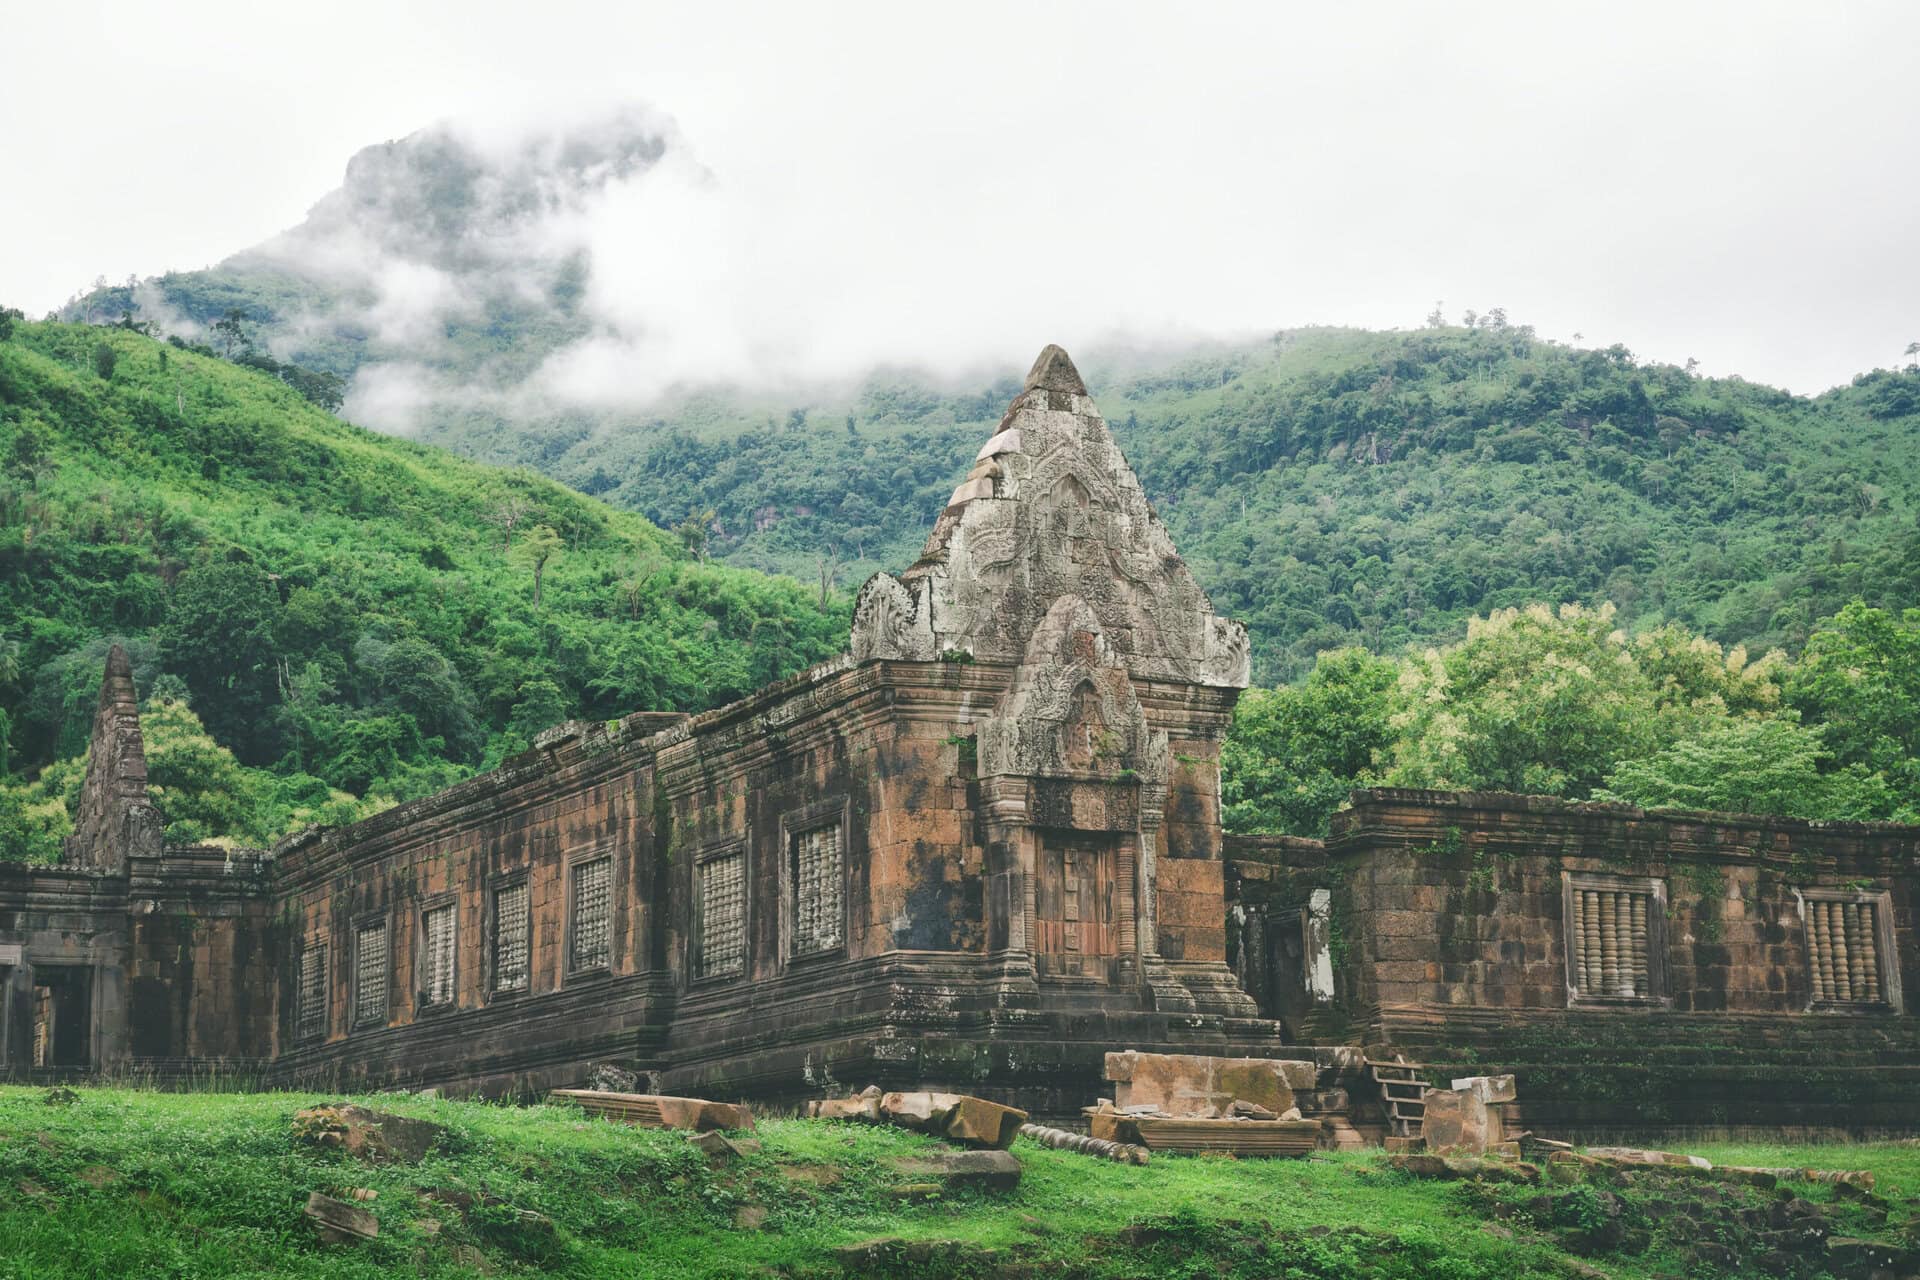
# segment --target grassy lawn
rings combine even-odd
[[[1354,1276],[1500,1280],[1563,1275],[1696,1276],[1709,1275],[1685,1251],[1695,1218],[1682,1229],[1655,1218],[1663,1203],[1693,1206],[1699,1219],[1764,1208],[1777,1194],[1711,1183],[1710,1206],[1686,1200],[1710,1184],[1651,1175],[1605,1191],[1420,1181],[1390,1170],[1376,1153],[1350,1153],[1297,1162],[1161,1157],[1139,1169],[1017,1142],[1025,1174],[1016,1193],[903,1203],[890,1193],[903,1180],[885,1161],[937,1145],[904,1131],[800,1120],[763,1121],[760,1152],[720,1169],[676,1133],[628,1129],[561,1106],[518,1108],[401,1096],[357,1098],[362,1104],[445,1125],[449,1139],[420,1165],[370,1165],[293,1140],[292,1113],[323,1098],[292,1094],[178,1094],[84,1088],[72,1105],[49,1105],[43,1088],[0,1087],[0,1280],[50,1280],[57,1277],[460,1276],[538,1273],[582,1278],[848,1274],[831,1250],[875,1237],[952,1243],[854,1273],[926,1276]],[[1888,1222],[1827,1186],[1797,1184],[1792,1190],[1830,1216],[1835,1233],[1899,1238],[1920,1189],[1920,1147],[1879,1146],[1700,1148],[1715,1162],[1872,1169],[1892,1207]],[[321,1246],[300,1214],[310,1191],[349,1199],[357,1188],[379,1193],[362,1204],[380,1219],[379,1239],[357,1246]],[[1575,1256],[1567,1236],[1609,1198],[1647,1232],[1636,1251]],[[757,1225],[736,1225],[742,1207],[765,1215]],[[520,1210],[551,1220],[528,1226]]]

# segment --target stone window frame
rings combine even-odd
[[[612,973],[614,957],[614,916],[620,888],[619,868],[611,848],[596,846],[577,851],[567,857],[564,867],[566,898],[564,980],[588,978]],[[607,909],[605,959],[590,965],[576,965],[579,918],[578,910],[579,874],[583,868],[601,862],[607,863]]]
[[[351,920],[352,955],[351,980],[348,992],[350,1029],[357,1031],[377,1029],[390,1021],[394,1008],[392,990],[394,974],[393,955],[393,931],[388,913],[384,911],[360,913]],[[378,1019],[371,1017],[361,1007],[360,978],[361,951],[364,934],[375,929],[380,930],[385,951],[382,967],[384,983],[383,1004]]]
[[[293,1040],[296,1044],[320,1043],[326,1039],[331,1029],[330,948],[326,940],[308,939],[302,944],[294,963]],[[308,955],[316,953],[319,957],[319,1015],[309,1030],[306,1014],[307,986],[305,980],[305,966]]]
[[[454,1009],[458,1005],[460,970],[460,916],[458,896],[451,891],[426,899],[420,904],[417,915],[418,924],[414,948],[415,1016],[432,1016]],[[453,938],[450,957],[449,994],[445,1000],[432,1000],[428,983],[430,974],[428,915],[441,910],[450,910],[452,914]]]
[[[746,980],[752,972],[752,942],[751,925],[754,900],[750,839],[746,836],[735,836],[710,843],[698,849],[691,861],[690,905],[685,966],[688,988],[716,986]],[[702,973],[701,959],[704,945],[703,867],[728,856],[741,859],[742,877],[741,929],[742,953],[739,970],[721,973]]]
[[[530,869],[522,869],[508,873],[491,875],[487,880],[483,927],[486,999],[488,1003],[525,997],[532,992],[533,963],[535,952],[533,906]],[[498,917],[500,895],[517,887],[526,887],[527,978],[523,987],[503,988],[499,986],[499,961],[500,921]]]
[[[1890,890],[1858,890],[1834,887],[1803,887],[1796,891],[1809,976],[1809,994],[1808,1012],[1849,1014],[1880,1013],[1902,1014],[1904,1008]],[[1835,902],[1847,905],[1868,905],[1874,908],[1874,937],[1882,998],[1878,1001],[1845,1001],[1813,998],[1810,972],[1815,960],[1811,917],[1804,907],[1809,902]]]
[[[848,883],[850,864],[850,798],[844,796],[798,807],[782,815],[779,826],[778,857],[779,900],[781,907],[779,923],[779,952],[783,965],[803,964],[843,957],[848,954],[850,930],[851,900]],[[832,946],[796,953],[794,949],[793,924],[797,909],[796,886],[794,882],[794,840],[799,836],[837,824],[839,831],[841,876],[839,941]]]
[[[1669,904],[1666,879],[1649,876],[1624,876],[1606,873],[1562,870],[1563,894],[1561,926],[1568,1008],[1589,1009],[1664,1009],[1671,1006],[1667,953],[1668,945],[1667,920]],[[1649,896],[1647,949],[1648,994],[1641,996],[1589,994],[1581,990],[1573,932],[1577,919],[1577,892],[1584,890],[1624,892]]]

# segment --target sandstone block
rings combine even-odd
[[[360,1160],[418,1163],[439,1143],[445,1132],[444,1127],[425,1121],[379,1112],[349,1104],[331,1104],[298,1110],[292,1123],[296,1140],[339,1149]]]
[[[880,1110],[887,1120],[899,1126],[935,1134],[944,1134],[946,1124],[962,1100],[962,1095],[916,1091],[887,1093],[880,1101]]]
[[[961,1098],[948,1120],[945,1131],[947,1137],[968,1145],[1006,1150],[1029,1118],[1027,1112],[970,1096]]]
[[[876,1122],[881,1119],[881,1103],[879,1097],[856,1096],[849,1098],[832,1098],[813,1101],[808,1104],[808,1115],[815,1118],[853,1120]]]
[[[1019,1183],[1022,1167],[1017,1158],[1003,1150],[954,1151],[931,1152],[920,1156],[897,1158],[889,1162],[891,1169],[913,1182],[936,1182],[949,1189],[970,1189],[986,1191],[1012,1191]]]
[[[1115,1083],[1115,1102],[1122,1110],[1138,1106],[1156,1106],[1170,1115],[1208,1118],[1226,1115],[1236,1100],[1258,1105],[1280,1115],[1295,1107],[1294,1088],[1311,1089],[1317,1080],[1317,1066],[1311,1062],[1254,1058],[1229,1058],[1200,1055],[1156,1054],[1129,1050],[1105,1055],[1105,1075]]]
[[[1492,1104],[1516,1101],[1517,1095],[1514,1075],[1508,1074],[1497,1076],[1484,1076],[1460,1078],[1451,1081],[1452,1089],[1456,1091],[1467,1090],[1483,1103]]]
[[[355,1244],[376,1238],[379,1233],[378,1221],[373,1214],[352,1204],[313,1191],[303,1212],[323,1242],[333,1244]]]

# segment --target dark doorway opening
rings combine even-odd
[[[78,966],[35,966],[34,973],[32,1052],[32,1063],[35,1068],[83,1068],[90,1065],[92,1033],[90,1010],[92,969]]]

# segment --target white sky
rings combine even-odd
[[[907,356],[929,363],[1027,358],[1046,340],[1088,340],[1106,331],[1237,334],[1308,323],[1416,326],[1439,298],[1450,316],[1496,305],[1551,336],[1628,344],[1641,354],[1813,391],[1897,359],[1920,326],[1920,3],[1299,4],[808,4],[336,3],[307,5],[0,0],[0,87],[11,119],[0,135],[0,301],[44,313],[90,280],[203,266],[298,222],[359,148],[452,116],[516,127],[634,98],[666,111],[729,197],[725,218],[673,218],[679,288],[724,293],[730,323],[761,326],[829,365]]]

